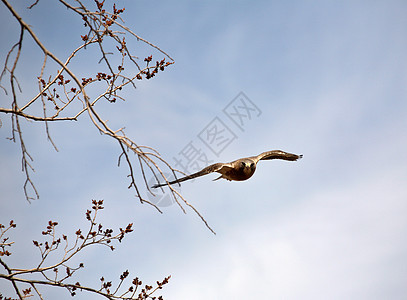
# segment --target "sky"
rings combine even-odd
[[[305,155],[299,162],[260,161],[253,177],[243,182],[211,181],[217,177],[215,173],[183,184],[180,189],[183,195],[204,217],[217,234],[213,235],[191,209],[185,215],[178,206],[159,194],[156,200],[164,214],[138,200],[128,187],[127,168],[117,166],[120,147],[107,136],[101,136],[85,114],[76,122],[50,124],[50,133],[59,151],[55,151],[47,139],[43,124],[22,120],[26,145],[33,158],[34,173],[32,177],[41,197],[30,204],[24,198],[20,146],[6,139],[12,134],[9,115],[0,114],[0,224],[12,219],[18,224],[11,237],[15,242],[9,261],[21,266],[36,266],[39,256],[31,242],[39,238],[49,219],[59,221],[58,231],[72,236],[79,227],[86,228],[84,213],[93,199],[104,199],[105,207],[98,219],[107,227],[118,228],[134,222],[134,229],[113,252],[103,247],[88,248],[76,262],[84,262],[86,267],[78,277],[80,282],[96,286],[101,276],[116,280],[124,270],[150,284],[171,274],[170,282],[161,291],[166,299],[404,299],[407,289],[407,187],[407,5],[405,1],[215,1],[202,3],[183,1],[176,4],[163,1],[117,1],[117,6],[126,8],[123,16],[128,27],[169,54],[176,62],[151,80],[139,82],[136,89],[126,87],[122,94],[126,100],[114,104],[100,103],[99,112],[115,128],[125,127],[127,135],[140,144],[153,147],[174,166],[188,145],[192,145],[211,162],[226,162],[274,149]],[[80,44],[81,21],[55,3],[41,2],[31,11],[20,5],[16,8],[50,49],[63,58]],[[43,58],[27,36],[18,75],[23,91],[19,99],[31,96],[37,89],[35,81]],[[3,5],[0,11],[1,63],[17,38],[19,28]],[[214,122],[226,130],[229,139],[219,146],[205,144],[205,135]],[[93,74],[96,51],[88,49],[73,67],[81,74]],[[158,60],[163,57],[141,43],[129,39],[128,43],[142,58],[152,52]],[[252,109],[241,124],[229,111],[243,102]],[[44,290],[49,297],[72,298],[64,291]],[[8,107],[11,99],[0,90],[1,107]],[[77,299],[88,299],[90,294],[78,293]],[[1,291],[10,291],[5,282],[0,282]],[[142,186],[142,194],[148,197],[147,190]]]

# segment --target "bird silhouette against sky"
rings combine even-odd
[[[175,180],[168,182],[155,184],[151,188],[156,188],[171,184],[178,183],[215,172],[219,173],[222,175],[213,181],[223,178],[230,181],[243,181],[249,179],[254,173],[256,169],[257,163],[261,160],[266,160],[279,159],[291,161],[295,161],[301,158],[304,155],[298,155],[289,153],[279,150],[274,150],[270,151],[264,152],[256,156],[249,157],[240,159],[227,163],[216,163],[204,168],[200,171]]]

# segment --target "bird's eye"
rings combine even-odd
[[[243,162],[241,162],[241,167],[245,167],[245,163]]]
[[[251,166],[252,169],[255,165],[254,163],[251,163],[250,167]]]

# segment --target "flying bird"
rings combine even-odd
[[[243,181],[248,179],[254,174],[258,161],[263,160],[279,159],[291,161],[295,161],[301,158],[304,155],[298,155],[289,153],[279,150],[273,150],[262,153],[257,156],[243,158],[227,163],[217,163],[210,165],[206,167],[200,171],[172,181],[164,183],[159,183],[151,187],[156,188],[171,184],[178,183],[215,172],[219,173],[222,175],[213,181],[223,178],[230,181]]]

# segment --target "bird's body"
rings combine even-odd
[[[263,160],[280,159],[291,161],[295,161],[303,157],[299,155],[289,153],[279,150],[274,150],[272,151],[264,152],[257,156],[239,159],[228,163],[216,163],[209,166],[205,168],[200,171],[172,181],[152,186],[154,188],[164,186],[170,184],[178,183],[214,172],[220,173],[222,175],[214,180],[217,180],[223,178],[230,181],[243,181],[248,179],[254,174],[257,164],[259,160]]]

